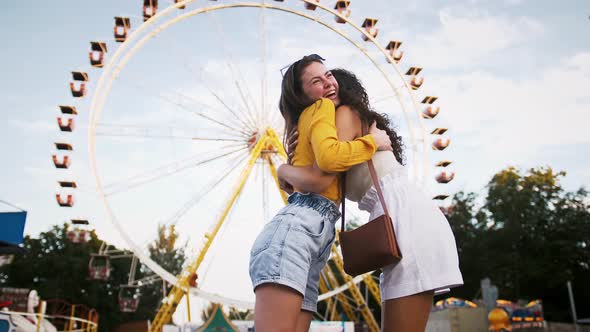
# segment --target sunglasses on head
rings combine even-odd
[[[284,76],[286,72],[291,66],[293,67],[293,71],[297,70],[301,62],[316,61],[324,61],[326,60],[319,55],[317,54],[309,54],[311,55],[307,55],[293,63],[285,66],[280,69],[281,75]]]

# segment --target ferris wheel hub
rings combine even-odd
[[[259,132],[256,130],[249,136],[247,140],[248,148],[251,151],[257,143],[260,137]]]

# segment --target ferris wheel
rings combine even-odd
[[[362,2],[305,0],[213,1],[144,0],[137,3],[137,16],[114,13],[114,31],[99,33],[106,38],[90,42],[88,70],[73,70],[70,85],[72,105],[60,106],[59,129],[63,132],[73,132],[77,107],[88,107],[88,147],[91,166],[98,192],[113,225],[137,258],[156,274],[174,286],[152,324],[155,331],[170,318],[183,296],[189,292],[208,300],[241,308],[252,308],[252,296],[247,273],[248,251],[257,233],[284,202],[285,195],[277,189],[276,167],[284,162],[285,153],[282,146],[283,124],[277,106],[281,79],[280,68],[309,53],[318,53],[327,59],[327,67],[343,67],[357,74],[365,83],[374,109],[389,114],[404,139],[407,165],[412,180],[424,187],[451,182],[454,177],[449,161],[433,154],[446,149],[450,143],[446,127],[437,125],[441,108],[436,95],[424,92],[423,68],[406,59],[402,42],[379,30],[378,19],[368,15],[356,17],[353,12],[371,12],[371,5]],[[372,331],[379,328],[360,293],[358,283],[363,283],[375,299],[379,296],[377,285],[369,274],[352,279],[343,273],[338,249],[334,246],[331,262],[323,273],[320,288],[331,312],[321,318],[331,319],[343,313],[351,320],[360,315]],[[150,258],[146,245],[153,237],[157,225],[174,226],[187,244],[188,259],[181,276],[175,276]],[[55,148],[63,153],[52,156],[56,168],[67,169],[73,158],[73,145],[61,140]],[[69,188],[67,196],[58,191],[56,198],[60,206],[73,207],[76,185],[75,181],[62,181],[61,188]],[[434,199],[446,199],[445,193],[439,193]]]

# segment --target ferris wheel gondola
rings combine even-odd
[[[89,80],[88,74],[84,72],[72,72],[72,82],[70,82],[70,89],[73,97],[77,98],[81,98],[85,96],[87,91],[86,90],[86,84]]]
[[[130,24],[130,18],[128,17],[121,17],[117,16],[116,18],[115,16],[114,37],[116,42],[124,42],[126,39],[129,31],[131,27]]]
[[[71,222],[74,228],[67,231],[67,236],[71,243],[79,244],[88,242],[90,238],[90,233],[88,229],[89,224],[88,220],[84,219],[72,219]]]
[[[148,20],[156,14],[158,6],[158,0],[143,0],[143,16],[144,22]]]
[[[433,119],[437,116],[440,111],[440,106],[435,107],[433,106],[429,106],[425,108],[422,114],[422,116],[426,119]]]
[[[98,68],[102,68],[104,65],[105,54],[107,53],[107,47],[105,42],[101,42],[93,41],[91,43],[90,41],[91,47],[91,49],[89,53],[89,58],[91,66]]]
[[[386,59],[388,63],[392,63],[392,59],[397,65],[400,62],[403,56],[404,52],[400,50],[399,49],[402,43],[401,41],[390,41],[386,47],[386,51],[387,50],[389,55]]]
[[[378,21],[377,19],[371,18],[366,18],[361,26],[365,30],[363,34],[361,34],[362,39],[365,41],[370,41],[372,37],[373,38],[377,38],[379,30],[375,27]]]
[[[346,0],[338,0],[335,5],[334,8],[338,13],[340,15],[335,15],[334,17],[336,22],[342,24],[346,23],[346,19],[351,16],[351,10],[347,8],[350,6],[350,1]]]

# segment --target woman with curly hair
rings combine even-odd
[[[446,292],[450,288],[463,284],[454,236],[447,220],[435,204],[408,179],[406,170],[403,165],[403,148],[401,139],[391,127],[387,117],[372,110],[367,93],[360,81],[354,74],[343,69],[331,70],[339,85],[339,105],[336,112],[336,124],[339,140],[352,140],[363,135],[370,123],[377,122],[377,127],[386,131],[392,144],[391,151],[377,151],[372,158],[380,180],[386,204],[390,213],[400,249],[403,257],[399,262],[383,267],[380,277],[380,284],[382,307],[382,331],[424,331],[432,304],[434,294]],[[346,188],[345,197],[358,203],[358,208],[370,212],[370,220],[384,214],[375,189],[366,162],[354,166],[346,172]],[[286,182],[302,191],[319,192],[334,182],[338,175],[325,172],[315,165],[308,167],[297,167],[285,164],[278,169],[278,176],[282,182]]]

